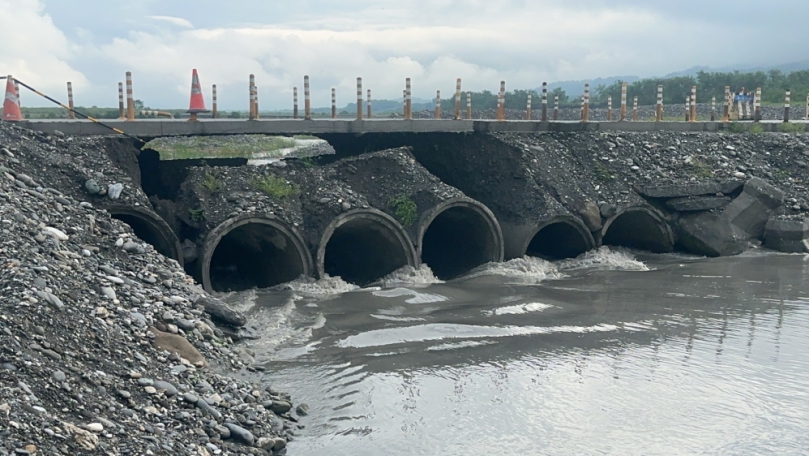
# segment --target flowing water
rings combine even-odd
[[[288,449],[290,455],[653,454],[809,454],[809,256],[755,252],[735,257],[711,259],[678,255],[656,255],[603,248],[575,260],[551,263],[538,259],[523,259],[485,266],[457,280],[441,283],[426,269],[397,271],[375,287],[360,289],[335,278],[318,281],[299,280],[276,290],[244,292],[227,298],[250,311],[253,325],[261,328],[262,339],[247,343],[266,370],[260,379],[312,407]]]

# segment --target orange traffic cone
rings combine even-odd
[[[190,106],[188,111],[191,115],[189,121],[197,121],[197,113],[205,112],[209,112],[205,107],[205,105],[197,70],[193,68],[191,90]]]
[[[18,102],[18,96],[13,83],[14,79],[9,74],[7,81],[4,101],[3,106],[3,112],[2,121],[21,121],[23,118]]]

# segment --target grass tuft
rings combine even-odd
[[[596,180],[602,183],[607,183],[613,180],[614,176],[609,172],[609,170],[600,163],[596,162],[595,167],[594,165],[593,171],[595,175]]]
[[[223,185],[219,179],[218,174],[216,171],[208,169],[206,171],[202,181],[202,186],[210,193],[216,193],[222,189]]]
[[[288,182],[281,177],[273,175],[266,175],[268,176],[257,177],[252,180],[251,183],[254,189],[274,198],[279,199],[284,199],[290,196],[298,195],[300,189],[295,185]]]
[[[787,122],[779,124],[777,128],[779,132],[794,134],[805,133],[806,129],[804,124],[792,123],[785,123]]]
[[[703,178],[709,178],[713,176],[712,170],[710,166],[700,160],[694,159],[691,164],[692,170],[692,175],[696,177]]]
[[[764,127],[760,124],[756,123],[751,125],[748,131],[749,133],[754,134],[760,134],[764,132]]]
[[[743,123],[738,122],[731,122],[728,126],[727,132],[738,134],[740,133],[744,133],[746,130]]]
[[[417,214],[417,205],[413,200],[406,196],[400,196],[390,200],[388,203],[388,207],[393,211],[396,217],[404,227],[408,227],[412,225],[416,222]]]

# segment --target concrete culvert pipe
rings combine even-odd
[[[558,216],[540,224],[535,233],[530,239],[524,250],[526,255],[542,258],[548,260],[556,260],[576,257],[592,249],[595,244],[592,235],[582,221],[572,216]]]
[[[312,265],[310,253],[298,231],[278,219],[261,217],[248,214],[229,219],[210,232],[205,242],[201,259],[201,272],[203,287],[208,291],[239,291],[252,288],[265,288],[291,281],[303,275],[312,275]]]
[[[627,247],[659,253],[669,252],[673,250],[674,238],[671,228],[657,210],[644,206],[630,206],[619,211],[605,223],[602,229],[602,244],[607,245]]]
[[[362,286],[369,284],[406,265],[417,267],[418,261],[412,241],[400,224],[386,213],[373,209],[356,209],[337,216],[327,227],[322,235],[317,255],[318,272],[321,278],[326,274],[333,277],[338,276],[347,282]]]
[[[128,206],[115,206],[106,209],[112,217],[119,220],[129,225],[137,236],[142,240],[152,245],[158,252],[167,257],[177,260],[181,266],[184,264],[181,247],[178,239],[167,223],[160,216],[153,212],[143,208],[139,208]]]
[[[445,201],[422,215],[419,223],[418,232],[419,237],[418,250],[422,263],[427,264],[438,278],[445,280],[456,277],[482,264],[502,261],[504,248],[502,231],[494,215],[483,204],[470,199],[456,198]]]

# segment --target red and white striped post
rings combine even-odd
[[[638,121],[638,97],[634,95],[633,100],[632,121]]]
[[[402,97],[403,103],[403,117],[406,118],[407,116],[407,108],[406,104],[407,98],[407,90],[405,89],[403,89],[403,99]]]
[[[304,110],[305,108],[304,117],[305,120],[311,120],[312,118],[311,110],[310,91],[310,87],[309,76],[305,74],[304,79],[304,98],[305,96],[304,104],[305,102]]]
[[[362,81],[361,77],[357,77],[357,97],[356,101],[357,105],[357,115],[356,120],[363,120],[363,113],[362,104],[363,100]]]
[[[711,106],[710,121],[715,123],[716,119],[716,103],[715,96],[712,96],[711,102]]]
[[[135,119],[134,100],[133,95],[133,91],[132,76],[131,72],[127,71],[126,74],[126,80],[127,108],[127,112],[126,121],[134,121]]]
[[[589,122],[589,110],[590,92],[590,88],[589,84],[585,84],[583,99],[582,114],[582,122]]]
[[[607,121],[612,121],[612,97],[608,95],[607,102]]]
[[[297,119],[298,117],[298,94],[297,87],[293,87],[293,119]]]
[[[761,95],[762,91],[760,87],[758,87],[755,92],[754,107],[754,122],[760,122],[761,118]]]
[[[255,89],[255,77],[252,73],[249,76],[249,112],[248,118],[253,121],[256,117],[255,100],[256,96]]]
[[[501,81],[500,85],[500,89],[498,101],[498,105],[497,120],[500,121],[505,121],[505,81]]]
[[[217,88],[216,84],[212,84],[212,118],[217,118],[219,117],[218,112],[218,103]]]
[[[689,95],[686,96],[685,107],[685,121],[689,123],[691,116],[690,118],[691,96]]]
[[[406,113],[405,118],[408,120],[412,120],[412,100],[411,98],[412,94],[411,87],[411,79],[406,77],[406,94],[405,98],[406,104]]]
[[[790,101],[791,93],[789,89],[787,89],[785,95],[785,99],[784,118],[784,122],[789,122],[790,106]]]
[[[555,94],[554,98],[554,102],[553,119],[554,121],[558,120],[559,106],[559,96]]]
[[[625,121],[627,112],[627,83],[623,82],[621,88],[621,98],[620,117],[620,121]]]
[[[541,106],[541,122],[548,122],[547,109],[547,81],[542,83]]]
[[[456,82],[455,103],[455,111],[454,116],[455,120],[461,119],[461,86],[462,82],[461,78],[457,78]]]
[[[255,114],[254,119],[258,120],[260,117],[259,101],[258,96],[258,91],[257,86],[253,86],[254,98],[254,106]]]
[[[725,86],[724,94],[723,113],[722,122],[729,122],[730,108],[731,99],[730,88],[729,86]]]
[[[532,105],[531,107],[532,101],[532,94],[529,92],[527,95],[527,100],[526,115],[525,119],[531,121],[532,111]]]
[[[122,120],[126,118],[125,115],[124,100],[123,87],[123,83],[119,82],[118,83],[118,93],[119,111],[119,115],[118,119]]]
[[[441,101],[440,90],[437,90],[436,94],[435,105],[435,119],[440,120],[441,118]]]
[[[73,92],[72,84],[71,82],[67,82],[68,105],[70,109],[68,112],[68,119],[75,119],[75,115],[73,111],[74,107]]]
[[[696,97],[697,93],[697,87],[692,85],[690,100],[690,122],[696,122],[697,114]]]
[[[467,119],[472,119],[472,97],[471,92],[467,92],[467,106],[466,104]],[[809,100],[809,96],[806,98]],[[809,105],[809,101],[808,102],[808,107]]]
[[[336,104],[336,90],[333,86],[331,89],[331,118],[334,119],[337,117]]]
[[[368,119],[372,118],[372,110],[371,93],[371,89],[367,89],[367,100],[366,104],[367,110],[367,117]]]
[[[656,122],[662,122],[663,118],[663,86],[659,84],[657,89],[656,112]]]

